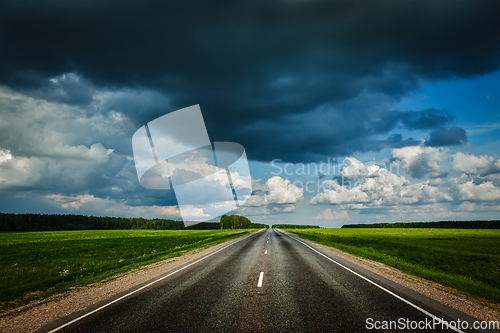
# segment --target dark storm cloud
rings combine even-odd
[[[441,129],[441,128],[433,130],[430,134],[429,139],[425,141],[425,146],[434,147],[446,146],[461,145],[468,143],[468,140],[466,132],[463,128],[455,126],[454,127]]]
[[[58,103],[63,103],[71,105],[86,105],[91,102],[95,90],[91,82],[74,73],[66,73],[56,77],[48,78],[32,73],[27,74],[21,73],[20,75],[23,80],[23,85],[17,86],[18,90],[32,97]]]
[[[400,119],[403,124],[407,129],[412,130],[425,130],[432,129],[443,126],[452,121],[455,118],[445,110],[438,110],[431,108],[419,112],[413,111],[406,112],[401,114]]]
[[[422,140],[417,140],[413,138],[403,138],[402,134],[397,133],[390,135],[385,139],[372,139],[373,135],[382,135],[390,131],[397,129],[399,125],[406,128],[405,121],[410,119],[422,129],[431,129],[433,124],[445,125],[449,120],[445,111],[430,110],[418,111],[383,111],[385,100],[368,96],[359,98],[355,101],[337,104],[333,107],[323,108],[304,114],[290,116],[278,121],[260,121],[245,127],[239,135],[252,138],[251,150],[246,147],[249,156],[257,156],[268,162],[278,157],[285,161],[296,162],[325,160],[329,157],[348,156],[355,152],[376,152],[386,148],[399,148],[418,145],[422,144]],[[374,108],[370,105],[382,105],[382,110]],[[432,118],[429,113],[433,114]]]
[[[428,130],[443,127],[455,119],[447,110],[437,110],[433,108],[429,108],[421,111],[416,111],[412,110],[408,111],[392,111],[378,110],[374,118],[372,115],[373,122],[371,125],[373,128],[373,132],[377,134],[382,134],[392,130],[399,124],[409,130]],[[397,139],[396,135],[393,139]]]
[[[222,1],[176,2],[154,1],[39,1],[35,2],[3,1],[0,7],[0,82],[13,88],[34,92],[47,99],[72,104],[82,104],[89,100],[90,93],[76,82],[56,83],[48,80],[66,73],[77,73],[90,82],[92,87],[143,89],[158,90],[170,101],[168,107],[122,108],[138,126],[168,111],[200,103],[212,141],[235,141],[244,145],[250,158],[260,160],[272,158],[307,161],[326,156],[348,155],[356,152],[382,148],[394,144],[394,138],[377,144],[367,141],[370,135],[389,133],[398,123],[409,129],[431,130],[442,127],[452,120],[451,116],[436,110],[403,113],[375,110],[368,104],[340,110],[337,105],[365,94],[383,95],[394,101],[406,93],[417,89],[420,81],[479,75],[498,70],[500,62],[500,44],[495,42],[500,26],[497,14],[500,10],[498,1],[333,1]],[[324,105],[332,106],[329,121],[317,130],[313,124],[322,119],[309,114]],[[439,144],[437,132],[431,135],[429,144]]]

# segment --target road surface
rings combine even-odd
[[[375,328],[393,321],[401,326],[383,332],[456,332],[461,330],[442,329],[442,324],[431,329],[423,323],[433,322],[433,316],[447,320],[467,319],[471,318],[332,255],[324,253],[308,243],[276,230],[264,230],[248,236],[147,283],[99,304],[43,327],[38,332],[257,332],[374,332]],[[411,325],[421,325],[421,329],[411,329]]]

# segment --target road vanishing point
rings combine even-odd
[[[332,254],[324,252],[312,244],[274,229],[267,229],[248,235],[172,271],[90,307],[42,327],[36,332],[265,332],[373,332],[377,329],[367,327],[367,321],[404,321],[422,322],[440,319],[450,322],[458,319],[473,322],[473,318],[395,283]],[[386,332],[473,332],[443,325],[438,328],[378,330]]]

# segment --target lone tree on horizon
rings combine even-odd
[[[243,216],[237,215],[223,215],[220,219],[220,223],[221,229],[245,229],[251,227],[251,221],[247,218]]]

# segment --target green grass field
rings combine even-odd
[[[98,231],[25,232],[15,233],[0,233],[0,310],[7,310],[36,299],[40,299],[59,292],[64,292],[69,288],[99,281],[140,266],[180,255],[187,251],[215,244],[240,236],[255,230],[108,230]]]
[[[478,296],[488,299],[496,303],[500,303],[500,230],[454,229],[389,229],[290,229],[286,230],[305,239],[333,247],[358,256],[384,263],[407,273],[427,279]]]

